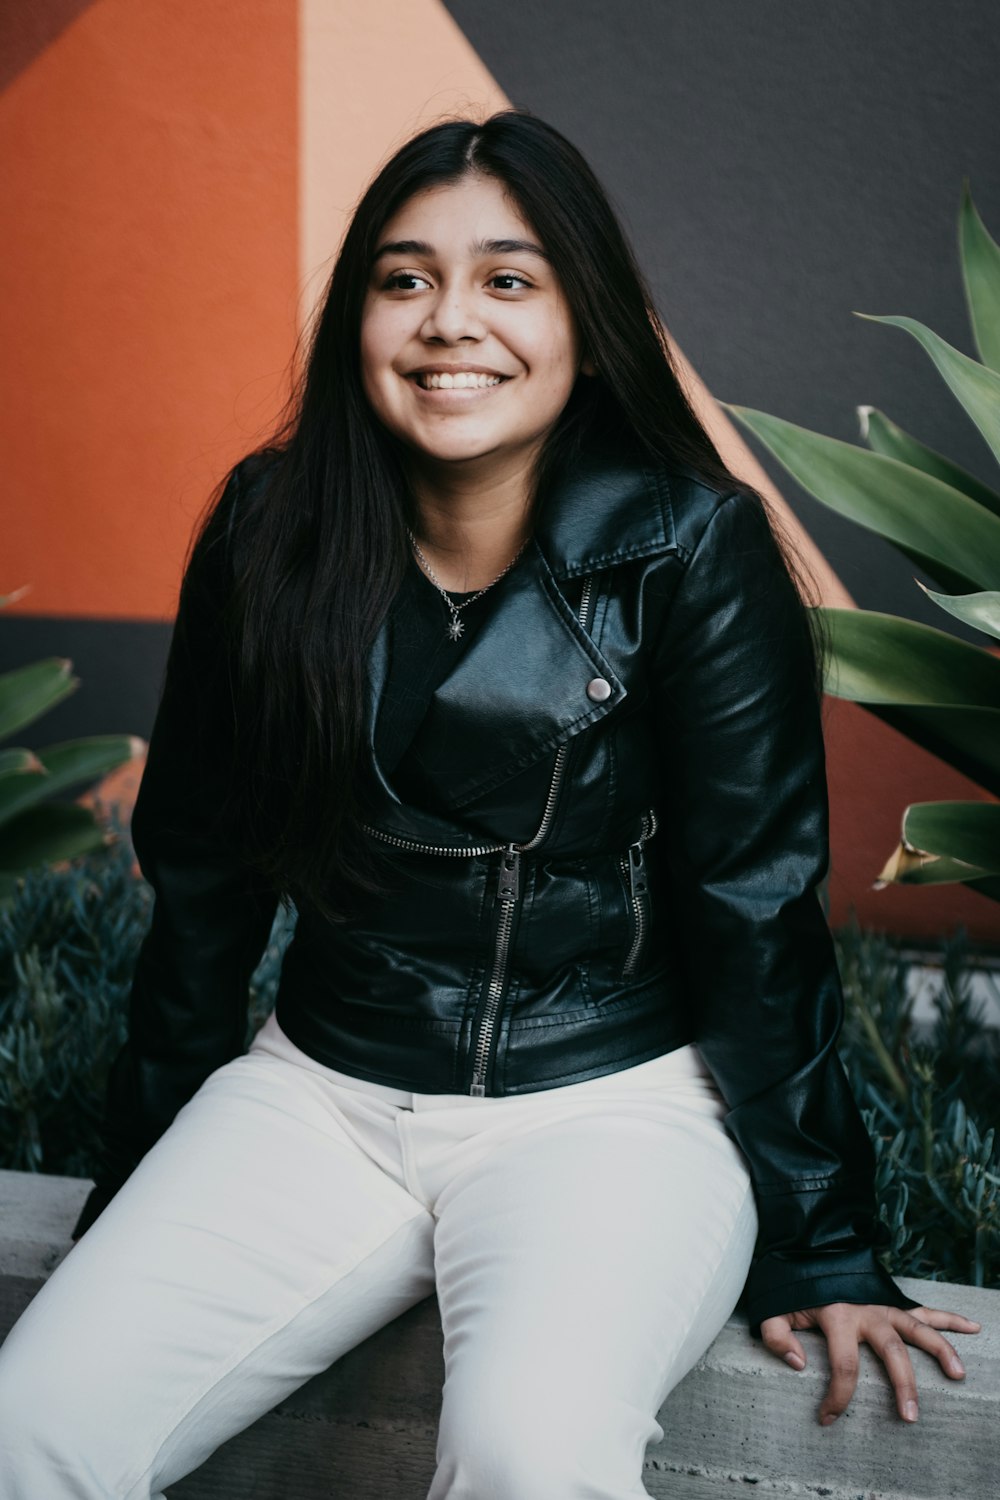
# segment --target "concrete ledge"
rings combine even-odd
[[[921,1420],[911,1427],[897,1417],[887,1376],[878,1358],[863,1346],[858,1390],[847,1414],[829,1429],[820,1428],[815,1416],[828,1379],[824,1339],[814,1332],[801,1334],[810,1362],[805,1372],[795,1373],[750,1338],[745,1319],[737,1313],[658,1414],[665,1439],[647,1450],[644,1480],[651,1496],[685,1500],[731,1495],[828,1497],[832,1500],[972,1500],[994,1494],[1000,1446],[1000,1291],[902,1278],[901,1285],[915,1299],[964,1313],[984,1325],[978,1336],[954,1336],[968,1373],[964,1382],[951,1381],[922,1350],[911,1350],[921,1395]],[[443,1370],[437,1300],[429,1298],[363,1343],[213,1455],[201,1468],[169,1491],[170,1500],[327,1499],[334,1494],[357,1500],[425,1500],[432,1473]],[[47,1276],[72,1247],[68,1236],[91,1184],[85,1180],[0,1171],[0,1338],[5,1334]]]

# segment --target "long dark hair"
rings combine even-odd
[[[535,499],[594,431],[636,440],[653,459],[680,461],[725,491],[751,488],[729,472],[685,396],[646,283],[606,193],[580,152],[554,128],[525,110],[503,110],[480,122],[464,118],[437,124],[406,142],[378,172],[353,214],[305,349],[291,399],[272,438],[242,462],[244,482],[232,532],[233,588],[225,610],[237,727],[230,810],[248,861],[287,901],[307,902],[333,922],[350,917],[353,897],[384,890],[382,861],[361,828],[365,815],[361,762],[366,663],[370,647],[403,577],[410,553],[405,527],[418,525],[400,443],[376,418],[362,389],[359,349],[362,309],[374,251],[384,226],[415,193],[479,172],[503,184],[550,257],[598,376],[580,376],[540,455],[535,474]],[[815,585],[777,517],[764,506],[801,599],[816,598]],[[219,485],[198,533],[206,532],[226,490]],[[815,685],[819,695],[822,669],[817,655]]]

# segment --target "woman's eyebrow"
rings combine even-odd
[[[479,240],[470,244],[469,251],[471,257],[502,254],[529,253],[547,261],[549,257],[538,244],[525,239],[508,238]],[[371,258],[373,264],[381,257],[388,254],[417,255],[432,257],[435,253],[434,249],[428,242],[417,240],[400,240],[382,243]]]

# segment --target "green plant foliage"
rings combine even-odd
[[[115,808],[103,810],[112,835],[111,843],[61,869],[41,865],[25,873],[10,901],[0,908],[0,1167],[90,1177],[96,1160],[108,1069],[126,1037],[128,996],[139,947],[150,922],[153,898],[148,884],[133,873],[134,852]],[[273,1006],[283,951],[295,924],[280,908],[269,944],[251,981],[247,1043]]]
[[[16,747],[0,751],[0,909],[14,897],[23,873],[43,864],[70,859],[98,848],[105,838],[105,829],[90,810],[78,804],[52,801],[55,795],[80,784],[89,785],[143,751],[144,743],[135,736],[90,736],[52,746],[38,752]],[[72,662],[65,658],[49,658],[0,675],[0,740],[26,727],[77,689],[80,680],[71,675]],[[20,591],[0,598],[0,608],[21,595]]]
[[[1000,1032],[985,1026],[981,1008],[972,997],[969,948],[963,929],[944,945],[940,970],[930,990],[936,1020],[927,1032],[915,1029],[900,946],[882,934],[861,930],[855,921],[835,934],[845,997],[845,1020],[839,1047],[877,1155],[876,1191],[890,1242],[882,1257],[891,1274],[1000,1287],[1000,1151],[996,1137],[997,1100],[1000,1096]]]
[[[118,835],[109,846],[60,870],[40,865],[26,872],[9,902],[0,908],[0,1157],[5,1167],[88,1176],[95,1155],[102,1091],[110,1063],[124,1039],[127,995],[138,946],[149,920],[152,893],[132,873],[132,852],[128,841]],[[111,831],[121,834],[116,820]]]
[[[973,203],[967,179],[963,184],[960,214],[960,248],[966,299],[978,352],[983,363],[994,371],[1000,372],[1000,249],[990,236]]]
[[[1000,639],[1000,591],[988,591],[976,592],[960,597],[951,596],[931,590],[919,581],[915,580],[927,596],[942,609],[982,632]]]
[[[916,439],[872,406],[859,406],[866,448],[832,439],[767,413],[722,403],[810,494],[823,504],[881,536],[937,583],[938,590],[913,580],[939,608],[995,641],[1000,638],[1000,494]],[[826,664],[825,691],[857,702],[996,796],[1000,794],[1000,660],[993,650],[968,645],[948,633],[870,610],[816,609],[832,645]],[[897,315],[856,314],[868,321],[906,330],[929,356],[940,376],[1000,461],[1000,250],[976,211],[966,182],[959,213],[958,236],[964,288],[979,360],[967,356],[913,318]],[[965,882],[990,899],[1000,900],[1000,824],[987,801],[959,805],[949,817],[938,803],[912,805],[904,810],[899,844],[877,877],[877,884]]]
[[[977,501],[1000,517],[1000,495],[954,462],[913,438],[877,408],[861,405],[857,409],[860,420],[862,436],[874,452],[896,459],[933,477]]]
[[[891,1273],[993,1286],[1000,1285],[1000,1161],[993,1125],[1000,1090],[1000,1038],[985,1028],[970,995],[969,957],[962,933],[946,947],[935,1004],[938,1017],[930,1036],[916,1034],[899,949],[883,936],[852,926],[834,934],[847,1003],[840,1049],[876,1149],[878,1196],[891,1241],[884,1254]],[[0,918],[0,1167],[79,1176],[93,1175],[108,1068],[125,1038],[131,974],[152,912],[152,892],[136,875],[128,835],[112,809],[113,844],[60,870],[33,870]],[[284,953],[297,919],[279,907],[267,948],[250,982],[246,1045],[273,1008]]]
[[[828,693],[860,703],[885,719],[919,745],[948,762],[990,792],[1000,795],[1000,659],[935,628],[880,612],[833,608],[825,611],[831,645],[825,684]]]
[[[1000,375],[957,350],[929,329],[912,318],[894,315],[858,314],[867,320],[907,330],[927,352],[941,376],[979,429],[996,457],[1000,462]]]
[[[1000,517],[967,494],[924,471],[893,457],[813,432],[787,420],[737,405],[727,409],[771,451],[802,487],[829,508],[891,542],[905,556],[950,588],[965,590],[1000,586]]]

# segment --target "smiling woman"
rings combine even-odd
[[[498,559],[511,554],[523,538],[532,499],[531,477],[546,439],[556,426],[579,376],[596,374],[593,362],[585,353],[572,308],[535,232],[498,179],[472,172],[458,181],[416,193],[384,226],[385,239],[376,250],[362,311],[361,360],[364,392],[382,424],[405,446],[408,477],[421,505],[423,542],[451,589],[480,588]],[[488,492],[488,501],[468,494],[470,485]]]
[[[809,585],[756,492],[730,475],[687,402],[645,283],[599,182],[564,136],[524,111],[439,124],[405,144],[378,173],[348,226],[294,402],[270,444],[238,464],[211,506],[186,570],[168,668],[131,831],[156,901],[133,981],[128,1037],[110,1072],[103,1169],[75,1229],[76,1245],[23,1314],[0,1352],[0,1444],[5,1500],[149,1500],[404,1308],[437,1291],[447,1369],[430,1500],[624,1500],[644,1493],[641,1467],[663,1403],[743,1300],[752,1332],[796,1369],[806,1362],[796,1329],[821,1328],[833,1371],[817,1415],[830,1422],[851,1402],[862,1341],[883,1359],[902,1419],[917,1417],[911,1344],[961,1379],[959,1356],[941,1331],[976,1332],[969,1318],[912,1302],[881,1266],[873,1150],[835,1048],[844,1006],[833,942],[816,892],[829,862],[820,662],[805,605]],[[298,908],[274,1012],[244,1052],[248,984],[280,901]]]

